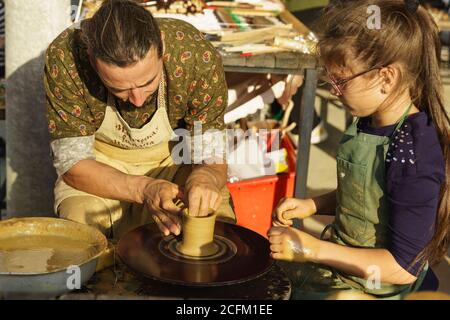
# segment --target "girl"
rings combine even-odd
[[[326,8],[323,24],[324,28],[319,43],[320,60],[326,72],[326,80],[332,87],[332,91],[358,120],[344,133],[337,154],[338,187],[336,191],[311,199],[284,199],[274,212],[274,226],[268,232],[273,259],[301,262],[295,265],[294,298],[322,298],[337,290],[352,289],[382,297],[397,298],[420,287],[429,265],[437,262],[445,255],[449,245],[450,215],[449,173],[450,121],[445,111],[438,60],[440,51],[437,27],[426,10],[415,1],[389,0],[340,1]],[[325,214],[335,212],[335,222],[325,229],[331,231],[330,239],[320,240],[302,231],[290,227],[294,218],[304,219],[314,214]],[[379,27],[371,19],[381,20]]]

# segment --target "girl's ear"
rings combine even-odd
[[[384,94],[388,95],[394,91],[397,87],[397,85],[400,80],[400,70],[398,66],[394,65],[390,65],[381,69],[380,68],[379,74],[381,78],[382,81],[381,86],[381,93]]]

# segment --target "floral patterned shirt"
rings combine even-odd
[[[172,129],[183,128],[193,130],[194,121],[201,121],[203,130],[224,128],[224,115],[227,104],[227,88],[220,56],[211,44],[204,38],[203,34],[189,24],[180,20],[170,19],[157,19],[165,46],[163,59],[167,82],[167,111]],[[107,96],[107,90],[90,64],[86,47],[80,39],[80,29],[68,28],[53,41],[47,50],[45,58],[45,75],[46,105],[49,131],[53,142],[62,138],[83,137],[92,136],[101,125],[105,115]],[[137,108],[128,102],[116,101],[119,111],[126,122],[133,128],[140,128],[150,121],[157,107],[156,101],[157,93],[154,93],[145,103],[143,107]]]

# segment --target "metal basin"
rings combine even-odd
[[[107,249],[107,241],[105,236],[95,228],[82,224],[62,219],[33,217],[34,218],[18,218],[0,221],[0,298],[11,299],[48,299],[76,289],[87,282],[95,272],[99,256]]]

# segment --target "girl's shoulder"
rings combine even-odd
[[[386,160],[391,169],[397,168],[397,173],[402,173],[399,175],[430,175],[442,181],[445,177],[445,163],[443,153],[436,128],[430,117],[424,112],[419,112],[409,116],[399,130],[393,134],[393,139],[390,145]]]

